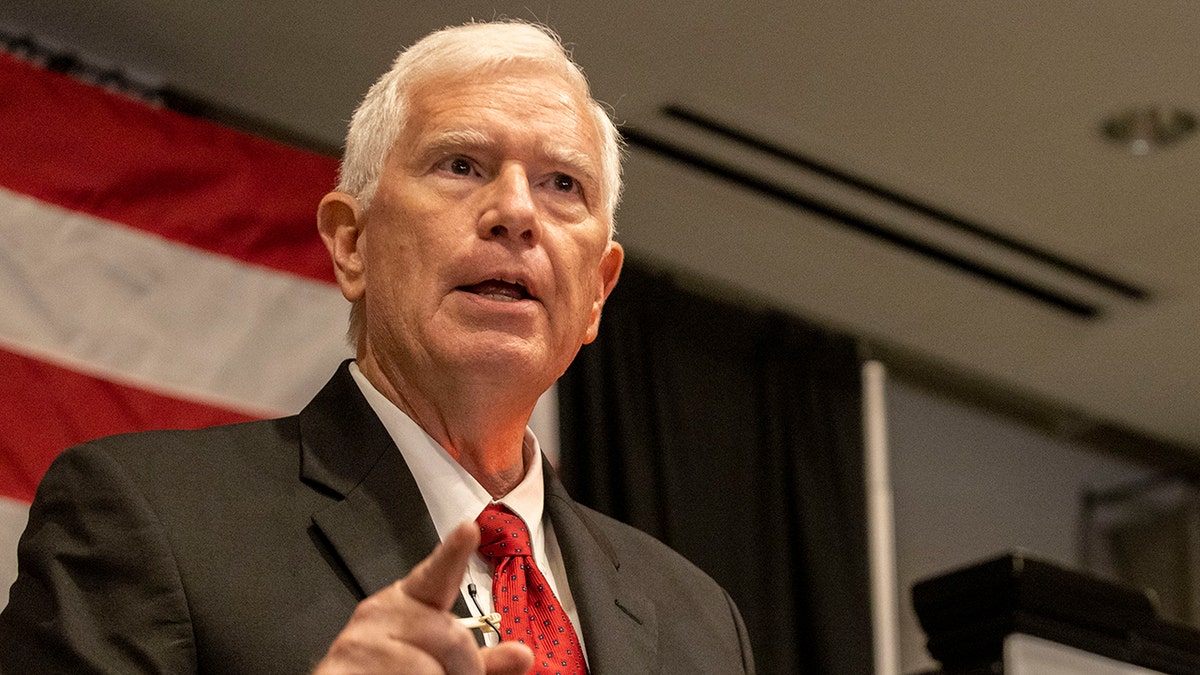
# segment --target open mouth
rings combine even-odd
[[[497,279],[490,279],[475,284],[458,287],[458,290],[478,295],[493,300],[509,302],[534,299],[523,284],[516,282],[510,282]]]

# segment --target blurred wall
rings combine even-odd
[[[887,386],[888,418],[895,500],[898,578],[900,584],[902,672],[911,673],[935,664],[924,650],[924,636],[913,615],[909,594],[913,582],[1014,549],[1021,549],[1033,556],[1073,566],[1081,564],[1082,502],[1084,491],[1124,484],[1146,476],[1146,469],[1057,440],[1015,421],[940,397],[893,379]]]

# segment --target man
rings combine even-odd
[[[528,24],[465,25],[433,34],[406,51],[368,94],[351,123],[338,191],[323,198],[317,224],[350,310],[356,355],[296,417],[190,432],[159,432],[104,439],[65,451],[43,480],[21,543],[19,576],[0,622],[0,669],[7,673],[45,672],[396,673],[722,673],[753,672],[748,643],[736,607],[713,581],[655,540],[572,502],[542,457],[526,425],[537,400],[598,331],[601,310],[619,275],[624,253],[611,234],[619,187],[618,133],[553,35]],[[474,633],[457,618],[498,612],[487,633]],[[504,534],[480,546],[480,532]],[[493,554],[516,540],[520,551]]]

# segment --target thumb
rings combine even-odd
[[[484,660],[486,675],[526,675],[534,665],[534,659],[532,651],[524,645],[514,642],[504,642],[492,647],[486,648],[481,652]]]
[[[477,526],[468,520],[457,527],[420,563],[400,582],[409,596],[425,604],[444,611],[450,609],[459,593],[469,558],[478,547],[480,537]]]

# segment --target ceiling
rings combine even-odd
[[[625,201],[618,215],[620,237],[632,254],[718,288],[859,335],[899,368],[1007,402],[1080,438],[1115,433],[1138,447],[1200,452],[1200,189],[1200,137],[1146,156],[1136,156],[1101,137],[1102,117],[1153,103],[1200,111],[1200,4],[1188,2],[1131,3],[1116,1],[968,3],[706,2],[688,4],[636,2],[397,2],[94,0],[73,3],[9,0],[0,4],[0,29],[28,34],[102,64],[118,65],[144,82],[165,84],[324,145],[337,146],[355,103],[401,47],[442,25],[500,16],[540,20],[556,27],[631,138]],[[671,105],[719,124],[724,134],[663,111]]]

